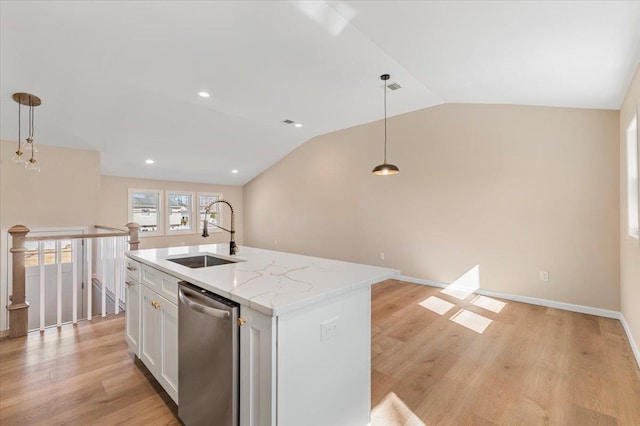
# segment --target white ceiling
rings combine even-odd
[[[377,120],[383,116],[380,74],[387,72],[403,89],[388,92],[388,114],[395,115],[443,103],[498,103],[617,109],[640,58],[640,2],[587,1],[547,2],[361,1],[291,2],[281,1],[210,2],[0,1],[1,32],[0,75],[0,135],[4,141],[17,139],[17,106],[11,95],[22,90],[41,96],[43,103],[36,110],[35,143],[99,150],[104,175],[243,185],[313,136]],[[286,118],[305,124],[301,129],[281,123]],[[202,90],[212,93],[208,100],[196,96]],[[148,157],[157,161],[152,167],[143,163]],[[372,141],[372,149],[381,149],[379,141]]]

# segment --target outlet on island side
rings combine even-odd
[[[547,282],[549,281],[549,272],[547,271],[540,271],[539,273],[539,277],[540,281]]]
[[[379,251],[379,260],[384,261],[385,259],[385,253],[381,251],[380,253]]]
[[[321,323],[321,341],[325,341],[330,339],[334,337],[338,332],[338,324],[339,316],[335,316],[337,317],[332,318]]]

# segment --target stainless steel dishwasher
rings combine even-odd
[[[239,422],[239,304],[186,282],[179,282],[178,328],[179,363],[178,380],[178,413],[181,420],[188,426],[212,425],[221,426],[237,426]]]

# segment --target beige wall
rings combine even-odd
[[[111,226],[121,228],[128,222],[128,189],[148,189],[173,190],[195,192],[209,192],[222,193],[224,198],[232,204],[236,213],[236,242],[241,245],[243,241],[243,202],[242,187],[236,186],[218,185],[128,178],[108,176],[102,176],[102,186],[99,221],[101,225]],[[151,248],[205,244],[229,241],[229,234],[225,232],[212,232],[215,230],[210,228],[210,236],[206,239],[195,233],[166,236],[142,236],[140,249]],[[223,227],[230,228],[230,214],[228,208],[223,206]]]
[[[640,347],[640,246],[637,240],[628,236],[627,229],[628,222],[626,168],[626,129],[636,111],[637,106],[640,102],[640,65],[630,85],[620,110],[620,234],[620,277],[621,311],[628,324],[637,347]]]
[[[11,160],[18,143],[14,141],[0,141],[0,228],[8,228],[16,224],[23,224],[30,228],[87,226],[102,225],[123,228],[128,221],[128,189],[164,189],[223,193],[224,198],[230,201],[236,211],[236,240],[240,245],[243,241],[242,224],[242,187],[114,177],[100,175],[100,152],[43,145],[37,143],[37,158],[42,168],[40,173],[28,172]],[[211,236],[206,240],[196,234],[165,237],[144,237],[140,248],[149,248],[229,241],[229,234],[224,232],[210,232]],[[226,207],[223,214],[224,226],[230,226],[230,215]]]
[[[94,226],[98,217],[100,193],[100,152],[50,146],[39,144],[36,139],[37,152],[36,157],[42,169],[39,173],[27,172],[24,167],[13,163],[11,159],[18,143],[14,141],[0,141],[0,227],[8,228],[16,224],[22,224],[32,229],[43,227]]]
[[[619,112],[524,106],[447,104],[390,118],[388,160],[400,166],[400,175],[385,177],[371,175],[371,168],[382,161],[382,121],[317,137],[304,144],[244,187],[245,241],[247,245],[398,268],[405,275],[449,284],[476,265],[480,266],[480,285],[484,289],[614,310],[619,310],[619,142]],[[550,271],[549,283],[539,281],[539,270]],[[385,261],[377,259],[381,251],[385,253]]]

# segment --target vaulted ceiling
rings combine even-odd
[[[103,175],[243,185],[291,151],[314,136],[381,119],[383,110],[380,74],[389,73],[401,89],[388,92],[388,114],[395,115],[444,103],[496,103],[618,109],[640,57],[640,2],[590,1],[473,2],[441,1],[321,1],[299,2],[271,1],[127,1],[1,1],[0,6],[1,29],[0,78],[0,135],[3,140],[17,140],[17,104],[11,99],[14,92],[30,92],[42,98],[42,105],[36,109],[35,143],[99,150]],[[304,125],[299,128],[282,122],[287,119]],[[198,97],[200,91],[211,93],[209,98]],[[148,157],[156,161],[152,166],[144,163]],[[378,141],[372,141],[372,149],[378,149]]]

